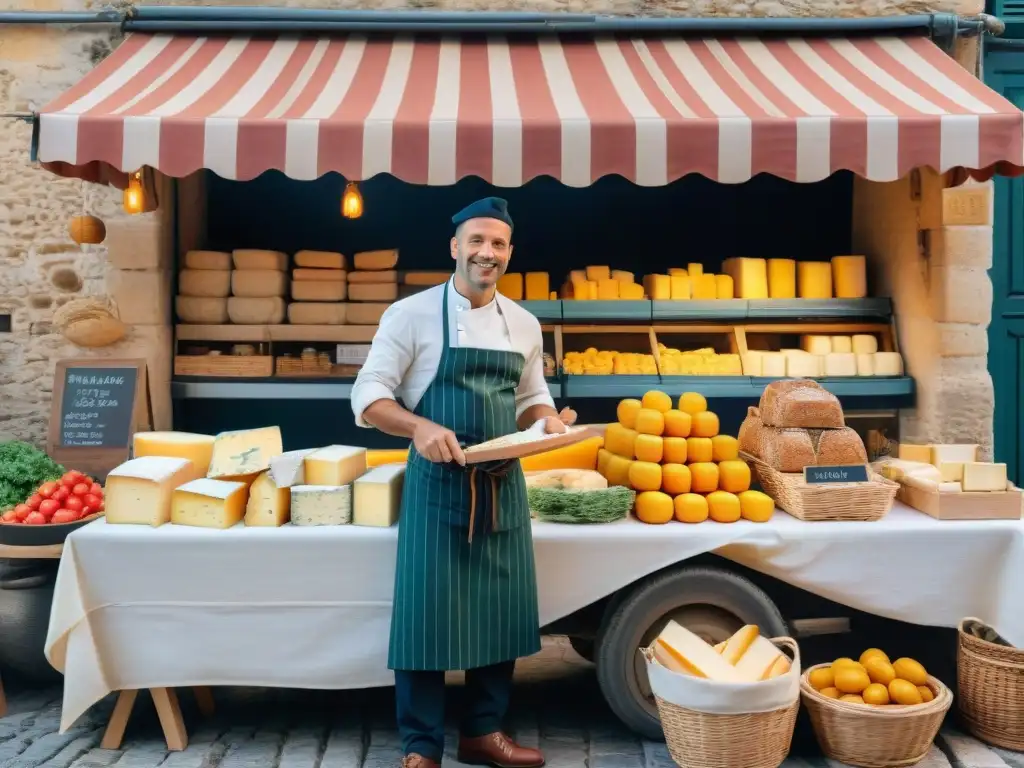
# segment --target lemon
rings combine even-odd
[[[921,686],[926,685],[928,676],[924,667],[918,662],[912,659],[904,657],[896,660],[893,664],[894,671],[897,678],[908,681],[916,686]]]
[[[931,689],[927,686],[918,686],[917,689],[921,696],[922,702],[926,703],[935,699],[934,694]]]
[[[854,664],[858,663],[851,658],[847,657],[840,657],[833,661],[832,664],[833,667],[839,666],[845,664]]]
[[[890,700],[888,691],[885,685],[878,683],[872,683],[863,691],[862,695],[863,699],[866,704],[879,706],[888,704]]]
[[[707,410],[707,402],[703,395],[693,392],[685,392],[680,395],[678,403],[678,410],[688,413],[692,415]]]
[[[916,686],[912,683],[904,679],[894,679],[888,686],[888,690],[890,698],[894,703],[902,705],[914,705],[922,703],[922,697]]]
[[[864,699],[860,695],[854,694],[847,694],[840,697],[840,700],[846,702],[860,704],[865,704]]]
[[[895,672],[892,666],[886,659],[876,656],[868,658],[864,666],[872,682],[887,686],[896,676]]]
[[[833,699],[839,699],[841,695],[838,689],[834,687],[827,687],[820,690],[821,695]]]
[[[848,694],[860,694],[872,683],[866,672],[861,668],[855,668],[851,666],[842,666],[835,670],[835,687],[842,692]]]
[[[872,658],[879,657],[885,660],[885,662],[890,663],[889,657],[881,650],[877,648],[869,648],[863,652],[859,658],[859,662],[863,665],[867,666],[867,661]]]
[[[819,691],[834,686],[834,673],[832,669],[827,667],[822,667],[812,670],[809,674],[809,681],[812,687]]]

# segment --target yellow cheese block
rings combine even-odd
[[[734,295],[739,299],[757,300],[769,298],[768,289],[767,264],[766,259],[748,258],[733,258],[726,260],[723,264],[723,272],[732,277],[734,284]]]
[[[211,463],[215,438],[210,435],[171,431],[135,433],[133,437],[133,458],[156,456],[182,458],[191,461],[200,476],[205,476]]]
[[[602,448],[604,441],[602,437],[596,436],[571,445],[555,449],[520,459],[521,466],[524,471],[539,471],[553,469],[596,469],[598,452]]]
[[[573,280],[572,285],[573,290],[571,298],[578,300],[597,300],[597,283],[589,280],[579,281]]]
[[[373,468],[385,464],[399,463],[406,462],[408,457],[408,449],[378,449],[374,450],[367,450],[366,457],[367,468]]]
[[[548,298],[552,301],[558,300],[559,297],[557,292],[553,291],[551,291]]]
[[[268,472],[262,472],[249,487],[249,495],[244,516],[244,522],[245,526],[268,527],[278,527],[289,521],[290,501],[290,491],[288,487],[281,488],[276,485]]]
[[[963,492],[995,492],[1007,490],[1007,468],[1005,463],[985,463],[973,462],[964,464],[962,486]]]
[[[528,272],[525,277],[525,299],[531,301],[540,301],[548,299],[550,292],[550,281],[548,272]]]
[[[834,256],[831,261],[834,294],[836,298],[851,299],[863,298],[867,296],[866,260],[863,255],[852,255],[848,256]]]
[[[390,527],[398,521],[406,465],[402,463],[378,466],[353,482],[353,507],[352,522],[357,525],[376,527]]]
[[[619,293],[620,299],[629,300],[643,300],[645,296],[644,288],[642,285],[634,283],[624,283],[620,282],[619,289]]]
[[[596,282],[602,279],[610,279],[611,275],[610,267],[606,266],[587,266],[585,269],[586,279],[589,281]]]
[[[634,273],[620,270],[611,270],[611,279],[617,280],[621,283],[635,283]]]
[[[104,491],[105,495],[105,519],[108,524],[134,524],[158,526],[171,521],[171,495],[177,486],[197,479],[200,475],[195,465],[185,458],[148,456],[129,460],[121,464],[107,475]]]
[[[687,300],[691,299],[691,282],[689,276],[685,272],[680,274],[669,274],[670,288],[670,295],[672,300]]]
[[[496,286],[498,291],[503,295],[513,300],[520,301],[524,299],[524,281],[522,273],[506,273],[499,278]]]
[[[751,646],[759,635],[759,628],[755,625],[745,625],[728,639],[725,646],[721,652],[722,659],[735,666]]]
[[[696,635],[671,619],[655,641],[656,646],[665,653],[666,657],[672,661],[668,668],[674,671],[716,681],[737,683],[745,681],[737,670],[708,644]]]
[[[620,298],[619,293],[619,281],[609,278],[603,278],[597,281],[597,298],[601,300],[617,300]]]
[[[203,478],[184,484],[173,491],[171,507],[171,520],[172,524],[220,529],[230,528],[243,520],[246,510],[248,485],[243,483]]]
[[[687,273],[691,280],[702,275],[703,275],[703,265],[699,263],[689,263],[687,266]]]
[[[716,287],[716,299],[734,299],[734,282],[732,276],[725,274],[715,275]]]
[[[587,275],[586,270],[570,270],[567,280],[568,282],[587,281]]]
[[[713,274],[699,274],[701,275],[691,276],[691,295],[694,300],[714,300],[717,296],[716,276]]]
[[[643,284],[648,297],[653,300],[671,300],[671,281],[669,275],[657,274],[645,275]]]
[[[605,476],[610,486],[619,486],[630,487],[629,476],[633,461],[622,456],[613,454],[608,457],[608,462]]]
[[[833,298],[832,285],[832,268],[830,262],[801,262],[797,265],[798,293],[800,299],[824,299]]]
[[[768,288],[769,298],[776,299],[796,299],[796,261],[789,259],[768,259],[767,266]]]
[[[282,437],[278,426],[255,429],[223,432],[215,436],[210,466],[206,476],[213,478],[222,478],[226,476],[251,474],[261,472],[269,468],[271,459],[283,453]]]
[[[304,481],[306,485],[317,486],[347,486],[367,471],[366,449],[362,447],[332,445],[313,452],[304,458]]]
[[[901,442],[898,446],[898,459],[906,461],[919,462],[925,464],[931,464],[931,447],[928,445],[921,445]]]
[[[775,666],[783,655],[777,647],[767,639],[758,635],[743,655],[735,664],[736,670],[745,682],[757,682],[768,679]]]

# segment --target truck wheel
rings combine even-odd
[[[762,635],[772,637],[788,635],[787,626],[779,610],[765,593],[747,578],[721,568],[701,566],[689,566],[661,573],[637,585],[606,618],[599,631],[596,646],[597,677],[603,694],[614,713],[630,728],[646,738],[664,739],[654,697],[650,690],[644,661],[638,649],[650,644],[670,620],[675,620],[712,645],[727,639],[744,624],[758,624]]]

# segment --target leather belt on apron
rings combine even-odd
[[[486,475],[490,482],[492,498],[491,518],[492,522],[492,531],[497,529],[499,518],[499,507],[500,493],[499,480],[503,478],[515,464],[515,460],[472,465],[470,469],[470,512],[468,542],[472,542],[475,525],[475,520],[477,496],[477,481],[481,474]]]

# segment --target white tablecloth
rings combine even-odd
[[[63,729],[110,691],[131,688],[237,685],[330,689],[387,686],[394,680],[386,665],[397,528],[324,527],[236,528],[222,531],[167,525],[157,528],[108,525],[99,520],[73,533],[66,542],[58,576],[45,652],[51,663],[65,674]],[[850,607],[921,624],[952,627],[968,614],[991,622],[1009,641],[1024,645],[1024,524],[1020,521],[940,522],[898,504],[884,520],[874,523],[803,523],[779,511],[768,524],[752,523],[649,526],[632,520],[606,525],[533,524],[542,622],[547,624],[610,594],[645,575],[704,552],[713,552]]]

